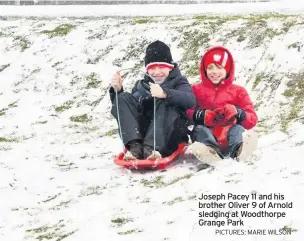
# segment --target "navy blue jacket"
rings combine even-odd
[[[195,98],[190,84],[185,76],[182,76],[176,64],[174,69],[170,72],[168,78],[160,85],[164,91],[167,95],[167,98],[163,99],[166,103],[174,107],[176,107],[183,112],[184,112],[188,109],[192,108],[195,104]],[[154,81],[145,74],[145,78],[136,82],[133,88],[131,93],[138,101],[141,109],[145,112],[150,112],[150,110],[153,110],[153,97],[151,96],[148,83]],[[110,91],[110,97],[113,104],[115,97],[115,91],[111,86]],[[119,93],[124,92],[123,87]]]

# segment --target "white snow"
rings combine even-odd
[[[290,126],[288,134],[282,132],[276,126],[267,134],[261,133],[257,152],[248,163],[237,163],[230,160],[223,161],[214,169],[207,169],[197,173],[191,172],[192,163],[184,157],[164,172],[131,172],[115,165],[112,158],[121,150],[121,142],[116,133],[110,135],[109,131],[117,130],[117,125],[110,113],[111,105],[107,91],[111,75],[116,69],[132,67],[142,59],[144,46],[137,47],[143,37],[148,42],[158,38],[171,44],[172,53],[175,60],[180,61],[184,51],[171,37],[180,37],[180,32],[173,27],[191,23],[191,19],[181,23],[164,18],[152,23],[132,25],[132,20],[120,18],[98,19],[78,19],[58,18],[50,20],[42,17],[124,15],[178,15],[202,13],[240,13],[272,11],[296,12],[303,11],[304,4],[300,1],[283,1],[279,3],[195,5],[169,6],[164,5],[134,6],[76,6],[26,7],[0,6],[0,16],[19,16],[23,18],[0,20],[0,66],[11,64],[0,73],[0,113],[5,112],[0,118],[0,138],[7,138],[13,142],[0,141],[0,241],[43,240],[63,240],[72,241],[95,240],[144,240],[151,241],[172,240],[176,241],[221,240],[229,241],[242,240],[270,240],[303,241],[304,178],[303,173],[304,137],[303,124],[299,121]],[[248,89],[254,101],[262,97],[263,104],[258,113],[261,120],[268,116],[270,126],[280,118],[279,113],[286,111],[288,107],[280,106],[281,102],[289,103],[280,95],[286,89],[284,77],[277,92],[270,91],[265,83],[260,83],[255,90],[250,91],[256,75],[262,71],[269,72],[277,71],[278,76],[300,72],[304,54],[286,47],[304,38],[303,28],[297,24],[283,36],[275,37],[271,41],[265,40],[260,47],[252,49],[246,48],[247,40],[240,43],[233,38],[224,43],[234,54],[237,66],[237,81]],[[282,236],[268,235],[215,235],[216,227],[198,226],[198,213],[203,210],[198,208],[198,198],[203,194],[229,193],[237,194],[283,194],[285,199],[277,202],[293,202],[293,209],[268,209],[268,211],[286,211],[286,218],[243,218],[245,226],[225,227],[220,229],[279,229],[286,226],[295,230],[291,235]],[[78,26],[66,36],[51,38],[39,31],[51,30],[60,25],[72,23]],[[124,86],[128,91],[140,73],[125,71],[130,74],[125,78]],[[89,81],[86,77],[95,72],[96,79],[102,81],[97,88],[87,88]],[[131,44],[139,49],[127,61],[121,61],[121,68],[117,63],[126,56]],[[85,123],[73,122],[69,117],[87,114],[89,122]],[[211,38],[212,45],[222,43],[216,31]],[[229,30],[241,27],[242,20],[229,23]],[[56,112],[55,107],[71,106],[61,112]],[[272,21],[272,26],[281,26],[283,20]],[[25,38],[29,43],[29,48],[22,49]],[[36,16],[42,19],[27,19],[26,16]],[[93,64],[87,62],[96,58],[100,59]],[[93,103],[101,98],[99,105]],[[273,55],[272,62],[266,59]],[[223,24],[222,31],[228,31]],[[191,83],[198,79],[193,77]],[[170,27],[170,37],[167,31]]]

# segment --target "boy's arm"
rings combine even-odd
[[[195,85],[192,85],[192,91],[194,95],[195,101],[195,105],[191,108],[187,109],[187,111],[186,111],[189,118],[189,119],[193,121],[193,115],[197,107],[197,103],[198,105],[196,98],[196,92]]]
[[[166,99],[167,102],[173,105],[175,105],[185,109],[193,108],[195,104],[195,98],[190,84],[186,78],[184,77],[180,77],[179,83],[176,88],[177,89],[171,89],[164,87],[163,88],[163,89],[167,96]]]
[[[113,87],[110,87],[109,91],[111,103],[112,101],[112,104],[116,96],[116,93]],[[123,85],[121,89],[121,90],[117,92],[118,94],[124,91],[123,89]]]
[[[258,117],[255,111],[254,106],[246,89],[242,87],[241,87],[239,92],[238,99],[236,106],[238,108],[239,108],[245,112],[245,118],[240,123],[244,128],[248,130],[253,128],[257,123],[258,121]]]

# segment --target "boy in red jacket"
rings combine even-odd
[[[251,100],[247,92],[243,87],[233,84],[235,69],[233,57],[227,49],[220,46],[209,49],[202,58],[200,66],[200,71],[202,82],[192,86],[193,91],[196,98],[196,108],[187,111],[188,116],[193,120],[194,126],[191,138],[193,142],[201,143],[205,144],[204,148],[216,154],[217,158],[223,158],[227,156],[238,159],[242,151],[243,145],[243,133],[245,129],[250,130],[257,124],[258,118]]]

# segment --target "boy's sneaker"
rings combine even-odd
[[[195,156],[201,162],[212,166],[222,159],[216,151],[216,150],[211,147],[199,142],[196,142],[195,140],[195,142],[188,146],[188,147],[185,153],[187,155],[191,154]]]
[[[258,142],[258,136],[256,132],[252,130],[248,131],[243,132],[243,142],[241,146],[239,148],[236,153],[236,160],[246,162],[252,155],[257,148]]]
[[[124,156],[124,159],[127,160],[133,160],[137,159],[137,158],[133,156],[133,154],[129,151],[127,151]]]

